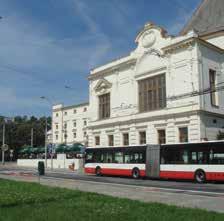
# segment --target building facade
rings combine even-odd
[[[165,30],[148,22],[136,37],[137,48],[127,56],[92,70],[89,77],[89,88],[90,98],[89,111],[91,115],[88,128],[89,142],[89,146],[109,146],[136,145],[148,143],[154,144],[161,143],[196,142],[203,140],[212,140],[216,139],[218,132],[224,128],[224,93],[220,87],[224,81],[224,51],[220,44],[216,44],[216,40],[213,37],[206,41],[193,31],[189,31],[187,34],[175,37],[168,36]]]
[[[88,103],[82,103],[84,104],[80,104],[71,106],[67,106],[65,107],[61,104],[53,106],[52,121],[52,135],[53,143],[55,144],[59,144],[64,143],[69,144],[78,143],[87,144],[88,139],[87,128],[89,120],[89,116]]]

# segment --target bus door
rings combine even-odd
[[[159,178],[160,172],[160,145],[148,145],[146,149],[146,176],[148,177],[155,178]]]

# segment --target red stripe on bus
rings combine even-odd
[[[95,168],[85,168],[85,173],[91,174],[95,174]]]
[[[206,179],[208,180],[212,180],[223,181],[224,179],[224,172],[206,172]]]
[[[183,171],[161,171],[160,174],[160,178],[164,178],[177,179],[186,179],[193,180],[194,178],[195,172]],[[224,179],[224,172],[205,172],[206,176],[206,180],[212,180],[223,181]]]
[[[122,176],[132,176],[132,169],[122,169],[106,168],[101,168],[101,174],[109,175]],[[91,173],[95,174],[95,168],[85,168],[85,173]],[[143,177],[145,176],[145,170],[140,170],[140,176]]]
[[[160,178],[171,179],[180,179],[193,180],[194,178],[195,172],[183,171],[160,171]],[[101,168],[101,173],[106,175],[125,176],[132,176],[132,169],[123,169],[105,168]],[[211,180],[224,181],[224,172],[206,172],[206,180]],[[85,173],[94,174],[95,174],[95,168],[85,168]],[[140,175],[141,177],[145,177],[146,175],[145,170],[140,170]]]
[[[160,178],[175,179],[194,179],[194,172],[182,171],[160,171]]]

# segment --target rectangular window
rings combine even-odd
[[[211,104],[213,106],[218,106],[218,92],[216,90],[217,81],[216,78],[216,71],[215,71],[211,69],[209,71],[210,90],[210,94]]]
[[[114,157],[114,163],[123,163],[123,153],[121,152],[115,152]]]
[[[103,119],[111,117],[110,116],[110,93],[102,95],[99,96],[99,119]]]
[[[128,153],[124,153],[124,163],[129,164],[141,163],[145,163],[145,152],[128,152],[130,153],[126,152]]]
[[[96,136],[95,139],[95,145],[100,145],[100,136]]]
[[[58,124],[54,125],[56,126],[56,131],[58,128]]]
[[[60,115],[57,113],[54,115],[57,117]]]
[[[67,114],[67,112],[64,112],[65,117]]]
[[[181,127],[183,128],[179,128],[179,142],[182,142],[180,143],[184,142],[188,142],[188,128],[186,127]]]
[[[161,164],[187,164],[189,163],[189,159],[188,151],[178,148],[178,149],[171,147],[166,147],[162,149],[161,156]]]
[[[163,129],[159,130],[158,131],[158,143],[161,144],[165,144],[166,142],[166,131]]]
[[[110,146],[114,146],[114,136],[112,135],[108,135],[108,145]]]
[[[76,108],[75,110],[74,108],[73,113],[76,114],[77,112]]]
[[[123,136],[123,145],[124,145],[128,146],[129,144],[129,134],[128,133],[124,133]]]
[[[76,127],[76,121],[73,122],[73,127]]]
[[[138,82],[139,90],[139,110],[140,112],[144,112],[156,110],[161,109],[166,107],[166,89],[165,74],[161,74],[163,75],[160,75],[141,80]]]
[[[86,106],[85,108],[84,106],[83,112],[86,112],[87,110]]]
[[[85,120],[83,122],[85,127],[87,125],[87,121]]]
[[[64,129],[68,128],[67,127],[67,123],[64,123]]]
[[[58,135],[56,135],[56,140],[58,140]]]
[[[85,130],[83,134],[85,138],[87,134],[87,133]]]
[[[143,131],[139,132],[139,138],[140,144],[146,144],[146,131]]]
[[[73,133],[73,138],[76,138],[77,137],[76,133]]]

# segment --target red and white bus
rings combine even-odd
[[[195,180],[200,183],[212,180],[215,181],[224,181],[224,141],[216,142],[188,143],[180,144],[152,145],[121,147],[90,148],[86,148],[85,168],[85,172],[98,175],[105,175],[130,176],[134,178],[145,177],[167,179],[182,179]]]

